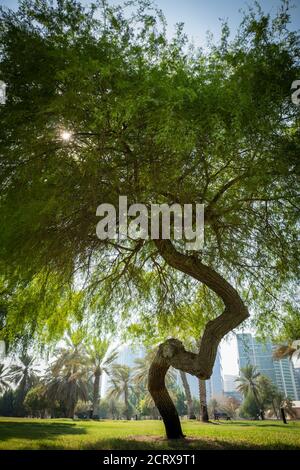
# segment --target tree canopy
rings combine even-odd
[[[173,40],[166,40],[164,16],[147,1],[132,2],[129,10],[110,6],[105,1],[86,9],[74,0],[37,2],[27,0],[21,2],[17,12],[1,8],[1,79],[7,83],[7,102],[1,109],[1,261],[3,302],[7,305],[7,326],[17,330],[20,319],[23,330],[28,326],[30,331],[37,325],[66,317],[60,314],[64,301],[74,296],[69,292],[76,273],[82,279],[81,288],[95,310],[101,310],[110,301],[127,311],[133,295],[141,294],[152,313],[155,300],[159,309],[168,310],[168,300],[180,301],[184,281],[177,280],[161,260],[155,243],[130,240],[123,244],[98,240],[95,235],[96,207],[103,202],[117,203],[119,194],[127,195],[129,202],[205,203],[205,247],[197,256],[239,285],[249,304],[254,300],[261,313],[268,311],[269,317],[260,314],[259,322],[278,314],[278,299],[284,296],[298,274],[297,240],[299,147],[299,110],[290,100],[290,85],[299,76],[299,37],[287,29],[289,15],[285,2],[275,19],[253,10],[246,16],[236,37],[230,41],[228,27],[224,23],[220,43],[205,51],[189,46],[180,24]],[[66,142],[60,136],[64,129],[72,133],[72,139]],[[114,291],[106,287],[116,280]]]
[[[166,313],[174,307],[194,301],[199,281],[207,286],[225,307],[223,314],[217,307],[214,319],[206,324],[199,356],[184,352],[174,340],[158,353],[172,358],[171,365],[205,378],[210,375],[218,343],[224,335],[247,319],[249,307],[257,325],[262,331],[285,315],[285,305],[292,310],[295,305],[294,286],[299,274],[298,230],[299,226],[299,109],[291,100],[291,83],[299,77],[299,34],[288,29],[289,11],[286,1],[273,19],[259,8],[249,9],[234,39],[230,37],[228,25],[223,23],[221,41],[202,50],[190,45],[180,24],[173,39],[167,40],[164,16],[147,0],[129,2],[124,6],[110,6],[105,0],[84,8],[77,0],[23,0],[17,12],[1,8],[0,45],[1,62],[0,79],[7,83],[7,102],[0,110],[0,159],[1,179],[0,213],[2,224],[0,239],[2,336],[11,339],[31,336],[36,332],[49,338],[66,328],[71,316],[80,318],[87,307],[102,322],[116,320],[142,311]],[[97,205],[110,202],[117,208],[119,195],[127,195],[128,204],[137,203],[200,203],[205,205],[205,246],[198,252],[188,253],[180,241],[152,240],[99,240],[95,235]]]

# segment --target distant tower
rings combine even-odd
[[[243,396],[239,393],[237,389],[238,383],[237,385],[236,379],[239,377],[236,375],[231,375],[225,374],[224,377],[224,396],[237,399],[237,400],[241,401],[242,397]]]
[[[224,392],[224,385],[222,375],[222,370],[220,349],[218,349],[215,362],[213,369],[212,375],[210,379],[206,381],[207,402],[212,398],[219,398],[223,396]],[[188,382],[190,386],[192,396],[198,399],[199,398],[199,394],[198,379],[194,376],[187,374]]]
[[[224,394],[224,386],[222,370],[221,357],[220,350],[219,347],[217,353],[216,357],[211,378],[207,381],[206,385],[207,393],[207,401],[208,401],[213,398],[217,399],[223,396]]]
[[[237,338],[239,361],[239,367],[240,369],[250,364],[256,366],[258,371],[263,375],[269,377],[273,384],[275,384],[282,393],[293,400],[299,400],[300,396],[300,387],[292,360],[285,358],[279,361],[273,360],[273,352],[276,346],[269,341],[263,344],[250,334],[237,334]]]

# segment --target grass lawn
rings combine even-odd
[[[67,419],[44,420],[38,419],[8,418],[0,418],[0,449],[101,449],[190,449],[251,449],[255,450],[264,449],[300,449],[300,422],[290,422],[287,426],[280,422],[272,421],[259,422],[247,421],[223,422],[212,424],[202,424],[197,421],[183,422],[183,428],[187,438],[183,440],[168,442],[164,437],[164,428],[161,421],[112,421],[108,420],[100,421],[74,421]]]

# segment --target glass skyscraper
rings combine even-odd
[[[212,374],[210,379],[206,381],[207,402],[212,398],[221,398],[224,394],[224,385],[223,381],[222,370],[221,357],[220,350],[218,349],[214,366]],[[198,379],[194,376],[187,374],[188,382],[190,386],[192,396],[199,399],[199,388]]]
[[[270,378],[270,379],[286,397],[296,400],[300,400],[300,387],[297,379],[293,363],[288,357],[279,361],[273,359],[273,353],[275,346],[269,341],[263,344],[250,334],[237,334],[238,353],[239,357],[238,361],[240,369],[250,364],[255,365],[261,374]]]

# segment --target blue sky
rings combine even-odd
[[[247,5],[253,4],[252,0],[247,1],[243,0],[156,0],[157,6],[162,9],[166,17],[168,24],[168,34],[171,35],[174,30],[174,25],[178,22],[185,22],[185,32],[194,40],[195,44],[201,46],[205,45],[206,33],[208,30],[212,32],[217,40],[219,36],[220,28],[220,18],[224,19],[228,19],[229,25],[234,34],[240,22],[242,16],[241,9],[247,9]],[[294,7],[291,11],[291,29],[300,29],[300,0],[290,0]],[[280,4],[280,0],[259,0],[264,11],[274,15],[277,9]],[[17,0],[0,0],[0,5],[4,5],[15,9],[17,5]],[[113,3],[122,3],[122,1],[112,0]],[[83,0],[83,3],[88,3],[88,0]]]

